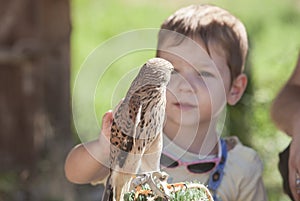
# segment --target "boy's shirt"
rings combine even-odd
[[[266,201],[267,199],[265,188],[262,179],[263,165],[257,153],[252,149],[241,144],[237,138],[230,137],[229,142],[233,140],[232,146],[228,146],[230,150],[227,153],[227,159],[225,165],[223,178],[219,187],[217,190],[217,195],[218,201]],[[169,175],[169,183],[189,181],[197,181],[206,184],[211,172],[199,174],[189,172],[185,166],[179,166],[174,168],[161,167],[161,170],[167,172]],[[164,151],[165,151],[175,157],[181,156],[180,160],[187,161],[195,161],[199,160],[199,155],[188,152],[175,144],[164,135]],[[106,184],[106,178],[101,181],[94,182],[91,184],[100,184],[98,183]],[[215,157],[214,155],[209,157]]]
[[[252,149],[241,144],[237,138],[230,138],[230,141],[235,140],[234,146],[230,148],[227,154],[227,159],[225,165],[223,178],[217,192],[218,201],[263,201],[267,200],[266,193],[262,179],[263,165],[257,153]],[[199,174],[190,172],[186,166],[177,166],[179,167],[171,168],[161,167],[161,169],[169,174],[169,183],[172,183],[186,181],[197,181],[206,184],[210,176],[210,172]],[[188,152],[184,150],[172,142],[165,136],[164,139],[164,151],[175,158],[179,156],[181,160],[186,162],[197,161],[199,160],[199,155]],[[215,155],[210,157],[216,157]]]

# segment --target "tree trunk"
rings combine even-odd
[[[74,200],[72,196],[72,186],[66,182],[63,173],[63,162],[67,152],[72,144],[70,124],[70,86],[70,4],[69,0],[0,0],[1,5],[0,10],[0,130],[0,174],[10,172],[8,180],[15,184],[16,188],[10,189],[12,191],[0,189],[0,200]]]

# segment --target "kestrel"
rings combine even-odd
[[[131,182],[137,174],[142,174],[152,172],[159,172],[161,149],[162,151],[162,132],[165,114],[166,96],[166,87],[170,79],[173,68],[172,63],[160,58],[154,58],[147,61],[142,67],[137,76],[133,81],[125,97],[120,106],[115,109],[111,130],[110,147],[110,173],[108,177],[102,201],[123,201],[124,194],[130,190]]]

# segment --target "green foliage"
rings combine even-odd
[[[195,189],[191,189],[185,190],[183,189],[179,191],[174,194],[174,198],[170,200],[173,201],[188,201],[186,200],[193,201],[199,201],[199,200],[203,201],[207,201],[211,200],[207,197],[207,195],[206,191],[203,191],[203,189],[199,189],[193,188]]]
[[[172,198],[168,201],[210,201],[211,199],[207,193],[208,189],[203,186],[202,188],[191,188],[185,189],[187,188],[183,188],[180,190],[175,192],[171,192],[171,196]],[[156,197],[151,193],[147,195],[143,194],[139,194],[136,200],[134,200],[136,191],[131,191],[133,192],[126,193],[124,196],[124,201],[142,201],[153,200],[154,198],[154,201],[162,201],[165,200],[161,197]],[[146,190],[150,190],[149,186],[146,184],[144,185],[143,185],[142,189]]]
[[[12,199],[12,194],[16,189],[16,187],[20,187],[18,185],[18,179],[19,181],[17,174],[12,172],[3,172],[5,173],[1,173],[0,178],[0,200],[7,200]]]
[[[239,104],[237,109],[229,109],[231,119],[228,133],[240,136],[242,142],[252,146],[258,151],[265,165],[264,178],[270,200],[289,200],[282,192],[280,175],[277,170],[278,159],[277,154],[286,147],[290,139],[275,128],[270,119],[269,112],[271,102],[290,75],[294,67],[300,45],[300,5],[298,0],[287,0],[283,1],[273,0],[216,0],[207,2],[218,5],[227,9],[240,18],[244,23],[248,31],[250,46],[247,66],[252,85]],[[166,0],[114,0],[106,1],[92,0],[88,1],[82,0],[72,0],[72,18],[73,24],[72,41],[72,87],[81,65],[92,50],[105,41],[116,35],[126,31],[142,28],[159,28],[162,21],[178,8],[193,3],[200,3],[195,0],[176,1]],[[122,83],[120,88],[110,88],[129,70],[133,69],[155,54],[152,50],[125,55],[113,64],[111,68],[99,82],[95,96],[95,111],[100,126],[103,113],[115,106],[118,99],[122,97],[128,85]],[[91,134],[91,138],[97,138],[98,134]]]

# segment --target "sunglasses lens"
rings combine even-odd
[[[209,162],[207,163],[201,163],[189,165],[187,167],[189,170],[190,171],[194,173],[202,173],[207,172],[211,170],[215,167],[215,163],[213,162]]]
[[[179,165],[177,161],[175,161],[167,156],[163,154],[161,156],[161,161],[160,161],[162,166],[169,168],[173,168],[178,166]]]

